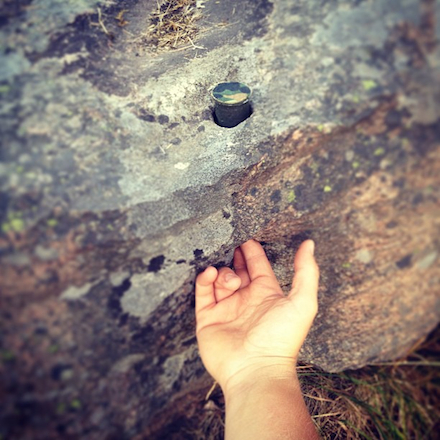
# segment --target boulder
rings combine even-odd
[[[1,63],[0,238],[1,387],[2,403],[0,433],[4,438],[40,439],[59,438],[172,438],[170,425],[197,410],[212,382],[199,359],[194,331],[194,278],[207,265],[230,265],[233,249],[252,236],[262,242],[286,293],[291,282],[293,254],[304,239],[313,237],[321,273],[318,316],[301,353],[301,362],[312,363],[330,372],[401,357],[440,321],[440,103],[440,59],[439,38],[440,4],[431,0],[386,0],[342,1],[311,0],[179,1],[167,2],[124,0],[118,2],[87,0],[4,0],[0,6]],[[224,81],[241,81],[252,88],[252,115],[233,129],[217,126],[213,118],[212,87]],[[183,35],[159,27],[168,20],[181,21]]]

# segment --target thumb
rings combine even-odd
[[[314,256],[314,249],[315,245],[312,240],[306,240],[300,246],[295,257],[294,265],[295,273],[292,284],[292,288],[289,296],[314,310],[316,315],[317,307],[317,297],[319,277],[319,269]]]

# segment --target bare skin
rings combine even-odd
[[[197,336],[201,358],[208,371],[220,385],[225,396],[226,406],[226,440],[267,439],[318,439],[317,434],[302,397],[296,372],[297,356],[317,312],[317,297],[319,270],[313,255],[314,243],[310,240],[303,242],[295,256],[295,275],[289,296],[284,295],[261,245],[252,239],[237,248],[234,254],[234,270],[224,267],[219,270],[210,266],[196,278],[196,308]]]

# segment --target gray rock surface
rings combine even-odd
[[[316,242],[321,275],[319,314],[301,354],[301,359],[333,372],[401,356],[438,323],[440,315],[439,285],[440,51],[438,46],[440,13],[439,2],[408,0],[321,1],[204,1],[197,39],[176,51],[156,52],[138,41],[147,28],[156,1],[4,0],[0,6],[1,61],[0,66],[0,178],[1,254],[0,287],[3,410],[1,436],[20,438],[163,438],[170,423],[201,402],[211,383],[198,357],[194,335],[193,284],[196,272],[209,264],[228,265],[235,247],[252,236],[262,241],[285,290],[290,289],[292,256],[302,240],[311,236]],[[253,87],[253,116],[232,130],[213,123],[209,89],[219,82],[236,79]],[[114,19],[123,9],[126,26]]]

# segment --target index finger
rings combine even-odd
[[[270,263],[267,258],[266,254],[261,244],[254,240],[249,240],[240,246],[243,255],[245,260],[250,279],[252,281],[259,277],[269,277],[277,282],[275,275],[273,271]]]

